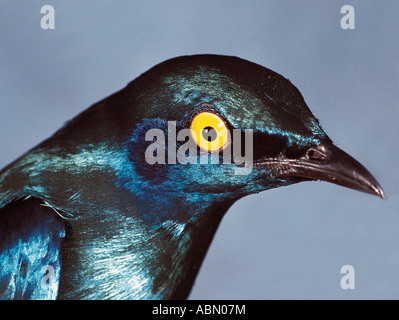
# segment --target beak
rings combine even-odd
[[[329,142],[309,148],[304,156],[299,159],[288,159],[284,158],[266,159],[260,159],[254,163],[256,166],[271,169],[275,172],[277,177],[296,177],[314,180],[320,180],[337,184],[346,187],[374,195],[384,199],[384,193],[379,184],[369,171],[356,160],[345,152]]]

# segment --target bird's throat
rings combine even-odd
[[[219,224],[224,214],[233,202],[213,203],[202,212],[185,223],[178,223],[170,220],[162,223],[159,227],[152,229],[147,227],[142,222],[115,213],[110,220],[110,214],[103,217],[82,218],[68,222],[67,233],[64,250],[64,262],[58,299],[185,299],[189,295],[192,285]]]

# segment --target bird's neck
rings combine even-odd
[[[185,299],[188,295],[210,243],[223,216],[233,201],[213,202],[209,206],[205,206],[203,211],[185,223],[179,223],[171,220],[165,221],[155,228],[150,228],[136,219],[117,213],[100,217],[83,218],[76,220],[70,221],[64,248],[64,258],[63,272],[61,276],[59,299],[78,299],[82,298],[95,299]]]
[[[161,194],[159,185],[150,189],[143,183],[138,183],[139,177],[132,172],[126,154],[106,146],[101,146],[94,150],[87,147],[78,152],[70,152],[66,155],[60,153],[57,148],[47,148],[44,153],[39,148],[23,157],[14,164],[3,179],[5,187],[22,196],[39,194],[67,220],[66,236],[62,256],[62,268],[58,298],[65,299],[174,299],[187,297],[200,266],[221,219],[229,207],[238,198],[231,198],[233,193],[221,195],[219,189],[212,194],[205,192],[199,187],[191,186],[190,191],[178,190],[168,180]],[[115,176],[121,176],[121,180],[115,180]],[[71,186],[65,189],[66,184]],[[35,170],[35,175],[31,174]]]

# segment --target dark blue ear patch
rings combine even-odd
[[[166,149],[167,147],[167,142],[168,126],[167,121],[157,118],[153,119],[144,119],[140,122],[132,133],[128,143],[129,158],[138,174],[147,181],[150,181],[155,184],[164,182],[166,180],[168,173],[168,166],[156,163],[151,165],[146,162],[145,155],[148,146],[154,142],[155,138],[151,141],[146,141],[145,137],[148,131],[152,129],[158,129],[162,130],[165,137]],[[165,151],[167,157],[167,148]]]
[[[52,208],[45,206],[43,202],[34,198],[16,200],[0,210],[0,299],[14,299],[18,300],[39,299],[53,299],[57,297],[61,266],[61,254],[63,242],[65,235],[65,226],[64,221]]]
[[[175,165],[170,163],[168,155],[169,151],[168,146],[168,140],[169,132],[168,121],[157,118],[152,118],[150,119],[143,119],[132,132],[128,144],[129,158],[134,166],[137,173],[147,181],[150,181],[154,184],[162,183],[169,179],[169,172],[172,166],[179,166],[177,161]],[[146,141],[146,133],[152,129],[157,129],[162,131],[164,139],[164,141],[161,141],[163,146],[164,160],[163,164],[158,163],[150,164],[147,162],[145,156],[147,148],[157,140],[155,137],[151,140]],[[178,141],[174,140],[177,149],[185,141]],[[176,123],[176,132],[179,132],[183,127],[178,123]]]

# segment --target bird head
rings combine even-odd
[[[322,180],[383,197],[383,191],[371,174],[357,161],[334,145],[308,107],[298,89],[288,80],[275,72],[251,62],[234,57],[202,55],[171,59],[155,67],[130,84],[132,90],[139,90],[136,103],[140,120],[131,132],[129,140],[129,157],[137,173],[154,192],[163,192],[176,195],[180,193],[197,201],[200,196],[205,200],[225,201],[272,188],[308,180]]]
[[[383,197],[383,191],[373,176],[357,161],[334,145],[309,109],[297,88],[286,78],[264,67],[236,57],[212,55],[195,55],[168,60],[154,67],[133,81],[122,90],[99,102],[69,122],[52,137],[33,149],[3,171],[0,180],[4,198],[33,196],[39,198],[65,216],[71,215],[64,248],[66,258],[63,262],[63,276],[60,287],[61,297],[185,298],[188,294],[203,258],[223,215],[235,201],[247,195],[278,187],[309,180],[322,180]],[[94,274],[99,284],[80,285],[80,280]],[[133,279],[137,286],[132,287],[125,279]]]

